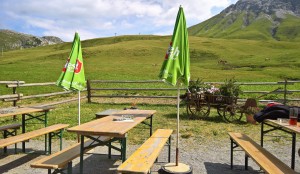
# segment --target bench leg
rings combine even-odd
[[[7,138],[7,130],[4,130],[3,135],[4,139]],[[4,147],[4,153],[7,153],[7,147]]]
[[[108,158],[111,159],[111,142],[109,142],[108,153]]]
[[[51,169],[48,169],[48,174],[51,174]]]
[[[68,174],[72,174],[72,161],[69,161],[68,163],[68,167],[67,172]]]
[[[248,170],[248,156],[249,155],[245,154],[245,170]]]
[[[233,168],[233,149],[234,145],[233,140],[234,139],[230,138],[231,144],[230,150],[231,148],[230,155],[230,166],[232,170]]]
[[[3,137],[4,139],[8,137],[9,136],[16,136],[17,134],[17,128],[14,128],[11,132],[8,130],[4,130],[3,133]],[[15,155],[17,152],[17,143],[15,143]],[[7,153],[7,147],[4,147],[4,153]]]
[[[168,142],[168,161],[170,164],[171,160],[171,137],[170,135]]]
[[[17,143],[15,143],[15,155],[17,152]],[[14,129],[14,132],[16,136],[17,134],[17,129]]]

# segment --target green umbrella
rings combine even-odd
[[[184,9],[180,6],[177,17],[170,45],[165,56],[165,58],[160,71],[159,78],[165,82],[174,86],[177,85],[178,89],[177,102],[177,127],[176,150],[176,166],[178,166],[179,146],[179,104],[180,98],[179,100],[180,91],[179,87],[181,82],[188,88],[190,77],[190,62],[189,49],[188,34],[186,26],[186,22],[183,10]]]
[[[78,101],[79,99],[78,108],[78,123],[80,126],[80,91],[84,90],[86,87],[86,83],[83,64],[82,51],[81,47],[80,38],[77,32],[76,31],[74,38],[72,46],[72,49],[65,65],[59,78],[56,83],[58,87],[59,86],[62,87],[67,90],[71,90],[78,91]]]

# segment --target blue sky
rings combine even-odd
[[[237,2],[237,0],[50,0],[0,0],[1,11],[0,12],[1,19],[0,26],[1,29],[8,29],[38,36],[55,36],[59,37],[65,41],[72,41],[75,30],[79,33],[82,40],[94,38],[115,36],[116,35],[134,35],[138,34],[167,35],[171,35],[173,30],[174,25],[179,6],[183,7],[188,27],[199,23],[217,14],[228,6]]]

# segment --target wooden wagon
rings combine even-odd
[[[222,117],[228,122],[240,121],[247,108],[251,106],[252,107],[256,106],[256,101],[253,99],[247,99],[245,105],[239,106],[237,103],[237,97],[236,97],[217,95],[198,93],[186,93],[186,100],[187,106],[186,104],[187,113],[190,119],[195,119],[198,117],[208,117],[210,113],[210,109],[212,108],[216,108],[217,109],[217,113]]]

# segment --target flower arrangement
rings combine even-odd
[[[219,93],[219,88],[215,87],[214,85],[205,83],[201,80],[199,78],[195,81],[191,81],[190,85],[189,86],[189,90],[191,93],[204,94],[215,94]]]

